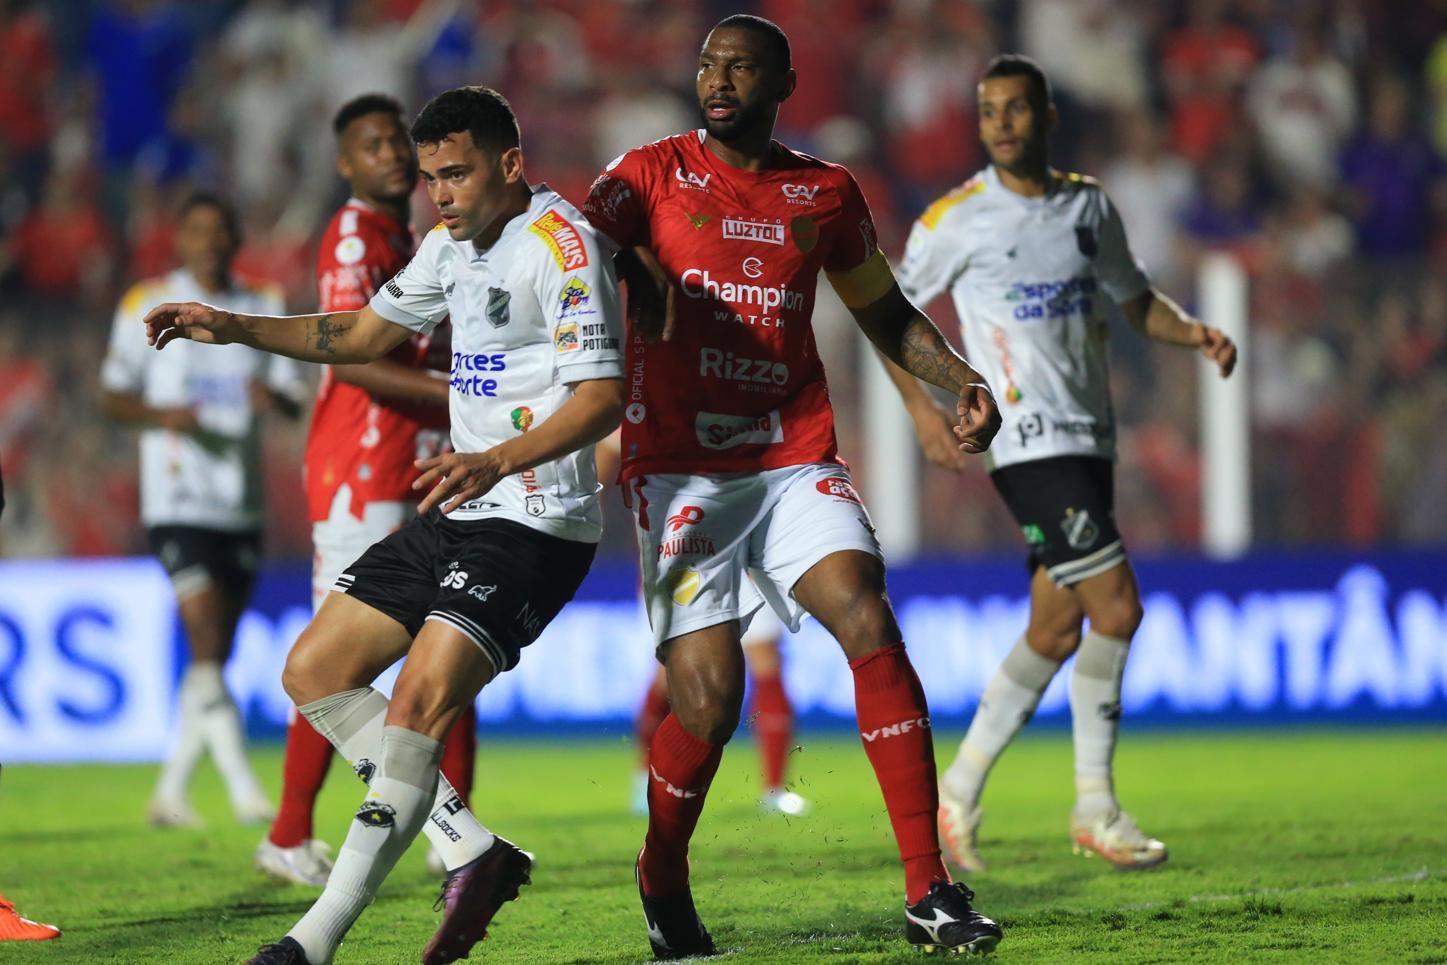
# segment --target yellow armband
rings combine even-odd
[[[886,294],[896,283],[889,264],[882,252],[877,251],[860,265],[848,271],[826,273],[827,278],[845,306],[851,309],[863,308],[873,303]]]

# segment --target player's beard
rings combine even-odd
[[[703,125],[708,135],[724,143],[730,143],[744,139],[755,132],[760,124],[766,121],[766,109],[764,103],[757,102],[750,104],[739,103],[735,105],[735,115],[730,120],[715,120],[708,116],[706,106],[700,105],[699,110]]]

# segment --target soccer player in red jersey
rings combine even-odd
[[[305,482],[314,543],[313,602],[318,609],[342,571],[371,546],[415,516],[414,460],[437,456],[447,443],[450,333],[445,321],[429,335],[415,334],[384,358],[364,364],[325,367],[305,452]],[[320,312],[356,311],[366,306],[376,290],[405,266],[419,242],[410,225],[410,198],[417,179],[417,157],[397,100],[375,93],[349,100],[334,116],[338,169],[353,194],[332,219],[322,238],[316,270]],[[313,810],[332,758],[333,747],[303,716],[294,713],[288,729],[281,805],[273,825],[255,850],[256,865],[274,876],[300,884],[324,886],[331,864],[324,845],[313,838]],[[465,802],[471,794],[475,753],[476,712],[469,707],[458,719],[447,738],[440,770]],[[444,872],[435,850],[428,861],[437,874]]]
[[[860,735],[883,793],[905,870],[905,937],[918,948],[987,951],[1001,939],[1000,927],[972,909],[970,889],[948,878],[934,828],[937,794],[928,709],[885,592],[885,569],[873,529],[838,455],[828,391],[810,323],[818,273],[822,270],[879,352],[909,373],[958,395],[957,447],[971,453],[985,451],[999,425],[999,412],[981,377],[903,295],[876,243],[870,210],[848,170],[789,150],[771,138],[777,112],[796,86],[787,37],[773,22],[741,14],[719,22],[702,45],[696,85],[705,128],[636,148],[611,163],[593,185],[584,211],[619,247],[632,290],[667,311],[638,310],[628,346],[621,478],[634,512],[649,613],[672,704],[650,747],[649,829],[635,868],[651,945],[660,959],[714,953],[713,942],[695,911],[689,885],[688,846],[724,747],[739,723],[744,674],[740,627],[765,601],[792,628],[809,612],[839,641],[852,667]]]

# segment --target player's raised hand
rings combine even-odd
[[[930,464],[944,470],[957,471],[963,469],[964,463],[954,431],[955,421],[946,409],[930,398],[927,403],[922,403],[910,410],[920,446]]]
[[[1199,348],[1203,355],[1217,364],[1222,378],[1229,377],[1234,369],[1237,359],[1237,347],[1227,335],[1218,329],[1202,325],[1202,341]]]
[[[986,385],[974,383],[965,386],[962,390],[957,405],[959,424],[954,427],[954,434],[959,441],[958,450],[968,453],[981,453],[986,451],[1001,425],[1001,416],[992,394]]]
[[[627,285],[627,313],[632,331],[650,342],[660,340],[671,341],[675,329],[677,289],[652,251],[642,247],[635,247],[621,252],[617,264]]]
[[[198,302],[164,303],[151,309],[145,317],[148,342],[159,350],[175,339],[182,338],[210,344],[225,344],[241,340],[242,330],[234,314],[214,306]]]
[[[477,498],[491,490],[502,476],[500,465],[491,452],[473,453],[453,453],[417,460],[413,464],[423,473],[411,486],[416,491],[432,486],[417,508],[421,515],[440,504],[444,513],[450,512],[469,500]]]

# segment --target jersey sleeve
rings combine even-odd
[[[646,206],[649,178],[649,168],[642,150],[632,150],[613,160],[592,184],[582,210],[592,225],[608,240],[619,248],[646,245],[651,241]]]
[[[368,304],[382,318],[416,332],[429,334],[449,312],[439,272],[441,256],[448,239],[447,231],[439,226],[428,233],[412,260],[373,295]]]
[[[853,177],[846,171],[840,192],[841,208],[823,264],[826,276],[844,304],[851,309],[862,308],[872,304],[894,287],[895,279],[888,263],[878,247],[873,217],[862,191]]]
[[[1123,222],[1117,210],[1102,191],[1100,197],[1103,208],[1098,250],[1095,261],[1097,275],[1106,293],[1118,304],[1130,301],[1149,289],[1151,283],[1144,269],[1130,251]]]
[[[102,364],[101,381],[104,388],[114,392],[139,393],[143,389],[147,356],[149,350],[142,321],[144,312],[149,308],[146,295],[148,288],[145,284],[138,284],[129,289],[121,300],[114,315],[106,356]]]
[[[534,291],[550,329],[558,371],[563,382],[572,383],[596,379],[621,378],[623,367],[621,347],[623,324],[615,269],[596,232],[585,222],[576,225],[565,212],[551,207],[528,227],[539,268],[534,274]]]
[[[379,232],[357,223],[357,212],[348,209],[337,220],[338,234],[329,232],[318,251],[316,276],[319,312],[356,311],[366,306],[373,293],[373,265],[387,257],[387,240]],[[352,223],[346,222],[349,215]]]
[[[897,277],[903,293],[915,306],[924,307],[950,288],[964,271],[966,259],[965,246],[959,243],[938,222],[930,223],[921,218],[912,226],[902,260],[897,267]]]

